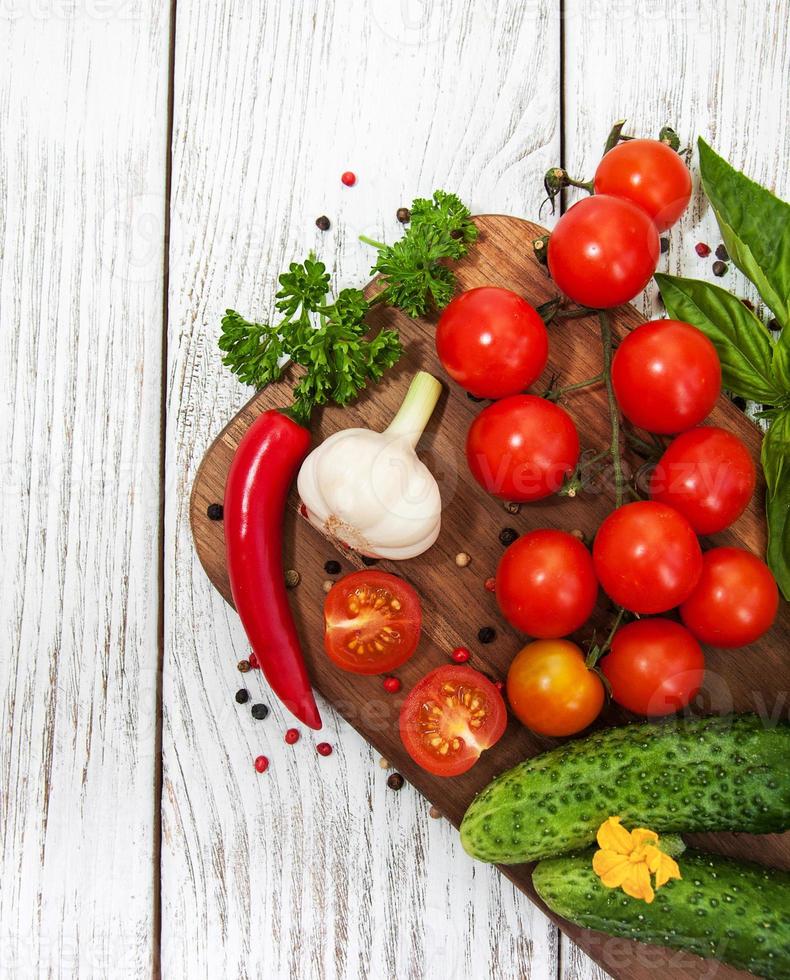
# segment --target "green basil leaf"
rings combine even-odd
[[[754,283],[763,299],[773,312],[782,327],[790,324],[790,206],[731,166],[700,138],[698,142],[702,183],[716,215],[726,247],[734,263]]]
[[[767,561],[785,598],[790,600],[790,411],[783,411],[776,416],[764,438],[762,449],[762,463],[767,485],[766,508],[768,523],[768,536]]]
[[[772,366],[773,342],[771,334],[759,318],[734,296],[719,287],[702,281],[656,273],[655,278],[670,317],[690,323],[706,334],[716,347],[722,366],[722,378],[724,387],[737,395],[764,404],[775,405],[781,402],[784,396],[783,388],[775,377]]]
[[[785,327],[780,334],[775,344],[772,363],[773,373],[786,392],[790,393],[790,327]]]

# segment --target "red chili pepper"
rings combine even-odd
[[[289,489],[310,445],[310,432],[282,412],[271,410],[260,415],[247,430],[234,455],[225,489],[224,522],[228,570],[233,600],[257,661],[274,693],[297,718],[311,728],[320,729],[322,724],[314,698],[286,592],[282,555],[284,512]]]

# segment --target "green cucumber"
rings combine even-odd
[[[603,731],[528,760],[494,780],[470,805],[461,825],[461,841],[469,854],[481,860],[507,864],[533,861],[585,847],[593,843],[599,826],[608,816],[619,815],[627,827],[643,826],[660,833],[729,830],[764,833],[790,830],[790,724],[784,722],[770,729],[757,715],[747,714],[618,727]]]
[[[721,961],[772,980],[786,980],[790,975],[790,874],[691,850],[678,858],[682,876],[657,889],[652,904],[631,898],[619,889],[605,888],[592,868],[592,851],[582,855],[570,855],[540,861],[533,872],[533,883],[542,901],[556,914],[580,926],[616,936],[678,949]]]

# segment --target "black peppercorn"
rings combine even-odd
[[[362,557],[362,561],[364,565],[369,567],[378,564],[379,559],[374,557],[363,555]]]
[[[669,239],[664,237],[660,238],[660,250],[661,254],[668,252],[669,248]]]
[[[403,787],[404,783],[404,778],[399,772],[392,772],[387,779],[387,786],[391,789],[397,791]]]
[[[218,503],[212,503],[208,505],[206,512],[209,519],[213,521],[218,521],[223,519],[223,506]]]
[[[251,711],[252,716],[257,720],[262,720],[266,718],[269,712],[268,708],[265,704],[257,703],[252,706]]]
[[[335,560],[327,560],[324,565],[324,569],[327,574],[334,575],[339,574],[341,570],[341,566],[339,562]]]
[[[724,244],[719,244],[715,251],[716,258],[723,261],[729,261],[729,255],[727,250]]]
[[[325,215],[322,215],[317,218],[315,223],[318,228],[322,231],[328,231],[331,225],[329,218]]]
[[[724,261],[718,260],[713,263],[712,270],[714,275],[718,277],[724,276],[727,271],[727,266]]]
[[[514,529],[510,527],[504,527],[499,534],[499,540],[503,545],[508,546],[514,542],[519,536],[518,532]]]
[[[409,222],[411,218],[411,213],[409,209],[405,207],[401,207],[397,209],[396,216],[398,221],[404,224]]]
[[[235,699],[238,704],[245,704],[249,699],[249,692],[245,689],[241,689],[236,692]]]
[[[478,632],[478,640],[482,643],[487,644],[492,642],[496,637],[496,632],[494,628],[489,626],[481,628]]]
[[[248,660],[244,659],[237,663],[237,668],[240,672],[245,673],[249,672],[251,669],[251,665]]]
[[[779,325],[777,319],[773,318],[767,324],[769,330],[773,332],[779,331]]]

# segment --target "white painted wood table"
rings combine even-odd
[[[321,709],[336,753],[326,761],[282,744],[286,720],[275,705],[268,722],[256,722],[233,702],[245,640],[235,616],[210,586],[194,557],[187,517],[189,487],[205,447],[248,395],[221,366],[215,342],[226,305],[263,316],[270,309],[278,271],[313,247],[344,284],[364,283],[371,258],[357,234],[393,239],[396,208],[438,187],[456,190],[477,210],[537,216],[544,170],[562,159],[573,172],[589,174],[611,121],[626,115],[634,132],[651,133],[671,121],[685,141],[703,133],[736,165],[788,195],[789,0],[208,0],[6,0],[1,0],[2,80],[0,95],[0,275],[3,518],[0,524],[2,721],[0,975],[7,977],[109,977],[424,978],[588,978],[601,972],[496,872],[468,860],[451,829],[411,789],[390,793],[372,750],[325,705]],[[695,241],[718,242],[712,218],[699,198],[670,237],[669,269],[710,274],[692,251]],[[265,778],[255,776],[250,760],[262,751],[273,761]],[[342,188],[338,175],[349,167],[360,176],[354,189]],[[324,212],[333,222],[325,235],[313,223]]]

